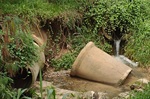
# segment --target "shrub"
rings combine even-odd
[[[33,44],[34,42],[31,36],[31,33],[26,30],[26,31],[21,28],[21,25],[24,23],[17,23],[16,20],[20,21],[18,20],[20,19],[16,19],[16,17],[12,18],[8,17],[7,16],[3,26],[3,32],[0,39],[2,40],[1,45],[1,62],[4,64],[0,66],[2,67],[0,68],[5,68],[7,73],[9,73],[11,77],[12,76],[21,68],[28,66],[31,66],[34,61],[37,61],[38,58],[36,53],[37,51],[37,47]],[[25,30],[25,27],[24,28]]]
[[[133,31],[139,28],[139,24],[150,16],[149,15],[148,13],[149,11],[149,1],[147,0],[110,0],[97,0],[94,4],[87,9],[87,13],[85,13],[85,21],[90,28],[91,28],[97,33],[101,31],[104,33],[105,32],[110,36],[114,39],[119,39],[126,33],[132,32]]]
[[[134,35],[130,37],[128,42],[125,48],[125,52],[126,50],[125,55],[126,55],[132,59],[136,61],[140,62],[140,64],[146,66],[150,66],[150,60],[149,62],[150,56],[150,21],[145,21],[147,22],[143,22],[140,27],[138,31],[135,33],[132,34]]]
[[[21,69],[28,66],[32,66],[33,62],[37,61],[38,60],[37,51],[37,47],[33,44],[34,42],[31,36],[31,34],[24,25],[22,21],[17,17],[9,17],[9,16],[4,18],[4,24],[2,25],[2,29],[0,32],[0,95],[2,99],[10,99],[20,97],[25,91],[25,89],[20,89],[19,88],[18,93],[12,89],[11,85],[13,82],[13,80],[11,78],[15,76],[16,72]],[[21,27],[24,26],[23,28]]]
[[[67,69],[71,68],[72,65],[75,59],[75,55],[72,54],[74,53],[68,53],[64,55],[59,59],[52,59],[51,62],[52,66],[56,68],[56,70],[63,69]]]

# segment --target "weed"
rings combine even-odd
[[[150,94],[149,96],[150,90],[150,85],[149,84],[145,87],[144,91],[135,92],[137,91],[135,91],[130,94],[132,94],[130,98],[131,99],[150,99]]]
[[[149,28],[150,22],[148,21],[146,21],[142,23],[139,29],[139,31],[138,31],[132,35],[129,39],[128,43],[125,48],[126,53],[124,54],[134,60],[139,62],[141,66],[149,66],[150,62],[148,59],[150,59],[150,26]]]
[[[56,99],[56,95],[55,88],[53,87],[51,87],[47,89],[47,99]]]
[[[104,0],[99,0],[94,3],[94,4],[89,7],[87,12],[86,12],[84,16],[86,25],[90,28],[92,28],[95,33],[97,33],[102,32],[105,37],[110,36],[111,36],[111,39],[119,39],[125,34],[133,31],[138,29],[139,27],[140,22],[141,22],[149,17],[148,11],[149,13],[149,7],[148,9],[149,4],[148,0],[145,0],[143,3],[143,0],[110,0],[102,1]],[[108,35],[106,36],[106,33]],[[108,39],[110,39],[109,37]]]
[[[63,69],[61,68],[66,69],[72,68],[71,67],[75,59],[75,55],[72,54],[74,53],[68,53],[64,55],[59,59],[52,59],[51,62],[52,66],[53,66],[57,69],[55,70]]]

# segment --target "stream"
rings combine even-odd
[[[115,56],[115,58],[128,66],[132,67],[136,67],[140,64],[138,62],[134,62],[129,59],[123,55],[120,55],[120,45],[121,39],[117,40],[114,40],[115,52],[114,58]]]
[[[130,75],[128,77],[125,81],[123,85],[119,86],[118,87],[105,84],[104,84],[97,82],[92,81],[77,77],[71,77],[70,74],[70,70],[63,70],[55,72],[50,68],[44,73],[44,80],[51,82],[52,82],[53,85],[59,88],[64,89],[75,91],[82,92],[90,91],[101,92],[107,93],[109,98],[111,99],[116,96],[120,93],[124,92],[131,91],[130,86],[136,81],[141,78],[145,78],[150,79],[149,74],[149,73],[146,69],[142,68],[134,68]]]

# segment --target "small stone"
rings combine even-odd
[[[131,85],[130,88],[132,90],[138,89],[142,87],[141,85],[135,83]]]
[[[109,99],[107,95],[107,93],[99,92],[95,91],[97,92],[91,91],[92,97],[92,99]]]
[[[134,84],[133,86],[132,84],[130,87],[131,90],[134,90],[135,88]]]
[[[150,81],[145,78],[143,78],[136,81],[137,82],[138,82],[142,84],[148,84],[149,82]]]
[[[130,97],[130,93],[128,92],[125,92],[121,93],[117,96],[119,96],[119,98],[123,99],[121,98],[125,99],[128,99]]]
[[[140,88],[141,89],[136,89],[137,92],[143,92],[144,90]]]

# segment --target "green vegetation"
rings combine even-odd
[[[51,87],[47,89],[47,99],[56,99],[56,95],[55,88],[53,87]]]
[[[33,44],[33,40],[31,36],[30,28],[28,27],[32,26],[28,24],[33,23],[39,24],[40,23],[36,23],[38,18],[39,19],[45,20],[50,19],[52,19],[51,20],[57,17],[60,17],[64,15],[64,16],[68,14],[62,12],[72,13],[71,14],[73,15],[71,10],[72,10],[76,9],[79,5],[78,1],[72,0],[66,0],[56,1],[48,0],[50,1],[38,0],[20,0],[22,1],[14,0],[7,0],[3,1],[0,1],[0,21],[2,24],[0,23],[0,64],[1,62],[0,69],[0,78],[1,76],[0,83],[0,94],[2,98],[3,99],[13,99],[11,98],[17,99],[21,98],[26,90],[22,89],[24,90],[18,89],[18,94],[16,91],[17,89],[12,89],[11,84],[13,83],[13,79],[10,78],[16,75],[15,74],[15,73],[22,68],[28,66],[32,65],[32,63],[38,59],[37,55],[35,54],[37,53],[36,49],[37,49],[35,45]],[[52,91],[48,91],[49,94]],[[69,10],[68,12],[65,10]],[[47,97],[52,97],[50,96],[49,96]]]
[[[18,93],[12,89],[11,85],[13,82],[12,78],[19,69],[32,65],[33,62],[37,61],[38,58],[36,54],[36,46],[34,46],[33,41],[31,35],[30,27],[32,23],[42,25],[39,23],[43,22],[42,27],[48,27],[48,31],[50,36],[48,39],[53,43],[55,49],[51,48],[48,49],[50,58],[51,65],[57,69],[70,69],[75,59],[81,50],[89,41],[93,41],[95,44],[97,46],[106,52],[112,55],[112,41],[118,39],[122,39],[126,40],[125,51],[125,55],[131,59],[140,63],[141,66],[150,66],[150,28],[150,10],[149,8],[150,4],[148,0],[0,0],[0,63],[0,95],[2,98],[11,99],[11,98],[18,99],[23,95],[26,90],[19,89]],[[62,43],[70,46],[70,48],[65,48],[71,52],[69,52],[58,59],[53,58],[59,53],[57,52],[61,50],[60,43]],[[55,99],[55,91],[52,87],[46,92],[49,93],[47,97],[51,98],[52,95]],[[148,97],[149,85],[146,90],[147,92],[142,93],[137,93],[137,97],[143,96]],[[58,22],[59,25],[52,29],[51,22]],[[41,97],[43,97],[42,94],[42,82],[41,84]],[[40,74],[40,80],[42,81],[42,74]],[[59,29],[61,30],[55,32],[55,30]],[[75,18],[76,16],[80,16],[79,18]],[[47,25],[46,22],[50,22]],[[1,24],[2,20],[2,26]]]
[[[61,68],[66,69],[72,68],[71,67],[75,59],[74,55],[75,56],[73,53],[68,53],[64,55],[59,59],[52,59],[51,62],[52,66],[56,68],[56,70],[63,69]]]
[[[150,51],[149,46],[150,48],[150,44],[149,37],[150,39],[149,32],[149,28],[150,30],[149,23],[149,14],[150,11],[149,6],[150,4],[148,0],[110,0],[102,1],[104,0],[99,0],[96,2],[91,6],[88,9],[84,16],[85,18],[86,26],[87,26],[92,29],[93,34],[92,35],[95,33],[99,33],[104,36],[104,37],[110,41],[112,41],[118,39],[122,39],[126,40],[127,45],[125,51],[126,56],[136,61],[140,62],[141,65],[148,66],[150,63],[148,59],[150,58]]]
[[[60,58],[58,59],[52,59],[51,62],[52,66],[56,67],[56,69],[67,69],[71,68],[71,67],[77,56],[85,45],[89,42],[92,41],[96,44],[95,45],[108,53],[111,53],[112,52],[112,48],[110,44],[107,43],[105,39],[101,36],[95,33],[91,33],[91,30],[87,28],[84,26],[82,27],[77,27],[78,31],[77,29],[77,34],[71,35],[73,36],[68,37],[67,42],[67,43],[72,45],[71,46],[70,52],[67,53]]]
[[[132,94],[130,98],[131,99],[150,99],[150,94],[149,96],[150,90],[150,84],[148,84],[143,91],[141,91],[130,93]]]
[[[132,34],[134,35],[130,37],[125,49],[126,51],[125,55],[136,61],[138,61],[141,65],[142,66],[150,66],[150,60],[149,62],[150,56],[150,25],[149,21],[145,21],[147,22],[143,22],[140,27],[138,31],[135,32],[137,33]]]
[[[63,12],[67,10],[69,10],[73,9],[79,5],[76,1],[77,0],[20,0],[22,1],[14,0],[4,0],[0,2],[0,8],[2,12],[0,13],[7,15],[15,15],[20,16],[20,17],[29,19],[31,21],[35,19],[36,18],[49,19],[53,19],[59,15]]]
[[[11,86],[10,88],[10,83],[12,83],[12,79],[11,79],[5,75],[7,74],[5,73],[0,72],[0,96],[2,99],[6,99],[4,98],[11,99],[9,98],[13,97],[13,92],[10,90]]]
[[[25,95],[25,92],[28,90],[26,89],[20,89],[22,88],[16,89],[12,89],[11,84],[12,82],[13,84],[13,80],[9,77],[5,74],[7,73],[1,73],[0,71],[0,95],[1,99],[20,99],[21,97],[24,98],[22,97],[26,98],[31,99]]]
[[[23,89],[19,89],[17,94],[16,91],[12,91],[11,85],[13,82],[14,81],[10,78],[14,77],[17,72],[18,71],[23,68],[28,66],[32,66],[33,62],[37,61],[38,59],[37,52],[37,48],[34,44],[34,42],[31,36],[31,34],[28,28],[25,27],[24,24],[20,18],[16,17],[10,17],[8,16],[4,18],[3,30],[0,31],[0,90],[1,88],[0,92],[2,99],[13,99],[11,98],[17,99],[15,98],[19,99],[22,94],[27,90]],[[23,29],[22,27],[23,25]]]
[[[91,8],[90,6],[88,10],[85,14],[85,21],[89,27],[90,28],[92,28],[94,32],[99,33],[97,32],[102,32],[102,34],[103,34],[111,36],[111,39],[119,39],[124,35],[122,34],[128,33],[134,31],[139,28],[139,24],[144,20],[147,19],[149,14],[146,12],[149,12],[148,5],[148,1],[143,2],[142,0],[110,0],[102,1],[104,0],[99,0],[93,4]],[[108,39],[110,39],[109,37]]]
[[[38,58],[36,54],[37,47],[34,44],[34,42],[31,36],[31,35],[30,31],[26,28],[25,27],[21,28],[21,25],[23,25],[23,23],[21,23],[21,20],[17,17],[6,17],[5,21],[5,24],[3,24],[3,30],[0,35],[1,37],[1,48],[0,46],[1,53],[1,57],[0,59],[2,63],[1,65],[1,69],[2,69],[8,73],[11,77],[15,75],[16,71],[17,71],[22,68],[28,66],[32,65],[35,60],[36,62]],[[20,21],[20,23],[16,23],[19,22]]]

